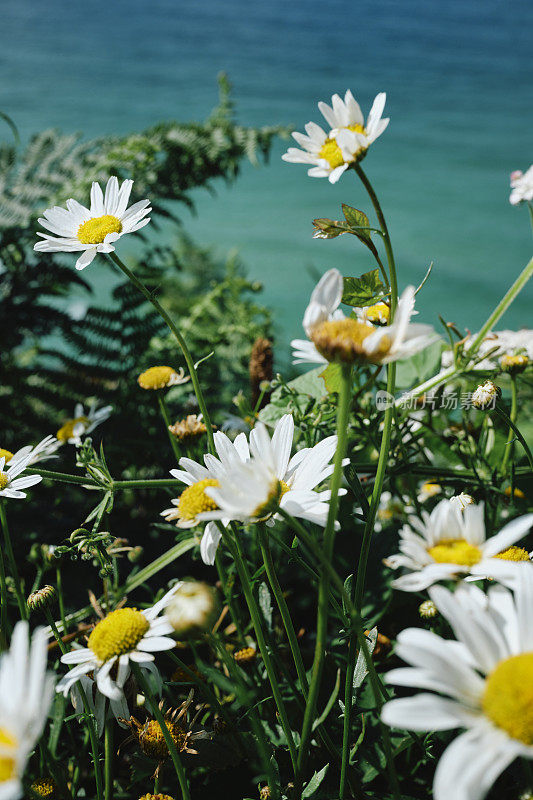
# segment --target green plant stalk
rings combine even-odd
[[[307,698],[308,684],[307,677],[300,650],[289,609],[284,597],[275,569],[270,548],[268,533],[264,524],[259,524],[258,528],[260,545],[266,572],[270,585],[278,606],[289,644],[304,698]]]
[[[297,765],[297,752],[288,716],[283,698],[263,630],[263,623],[259,609],[254,596],[249,571],[239,542],[238,533],[233,531],[234,536],[230,539],[227,530],[224,535],[226,542],[235,560],[246,601],[252,621],[258,646],[263,660],[284,733],[287,740],[291,761],[296,775]]]
[[[7,618],[8,596],[5,572],[5,566],[2,548],[0,546],[0,650],[7,646]]]
[[[93,759],[94,767],[97,800],[104,800],[102,781],[99,758],[99,745],[97,732],[94,723],[93,716],[90,709],[86,693],[80,681],[75,684],[80,692],[85,714],[85,720],[89,734]],[[67,648],[60,635],[53,617],[49,608],[46,604],[43,609],[46,618],[54,636],[63,655],[67,654]]]
[[[28,619],[28,612],[26,600],[22,592],[21,582],[16,563],[7,521],[7,517],[5,507],[5,501],[0,500],[0,518],[8,560],[15,587],[15,591],[22,621]]]
[[[304,716],[298,758],[298,777],[303,776],[316,712],[316,707],[321,683],[327,639],[330,581],[330,572],[321,564],[318,598],[316,642],[308,696]],[[335,523],[337,514],[339,493],[343,472],[342,463],[347,449],[347,434],[352,387],[351,374],[351,365],[343,365],[339,400],[337,411],[337,446],[334,459],[334,467],[330,483],[331,494],[323,542],[324,561],[331,564],[333,555],[335,535]]]
[[[244,645],[246,641],[239,614],[239,610],[234,601],[231,588],[229,585],[226,572],[220,552],[218,551],[215,557],[215,564],[227,606],[228,606],[232,620],[236,628],[239,639],[242,645]]]
[[[185,359],[189,372],[194,390],[203,419],[207,429],[207,435],[210,452],[215,453],[212,425],[198,377],[195,365],[185,340],[183,336],[172,320],[170,316],[152,293],[118,257],[115,252],[110,252],[108,257],[123,273],[153,306],[164,321],[176,339]]]
[[[57,563],[56,570],[56,579],[58,602],[63,631],[64,635],[67,631],[67,628],[65,612],[62,582],[61,565]]]
[[[113,800],[113,772],[114,750],[113,744],[114,734],[113,726],[114,722],[113,718],[106,718],[105,722],[104,739],[104,753],[105,757],[104,768],[104,793],[105,800]]]
[[[516,424],[518,406],[517,401],[517,380],[515,375],[511,375],[511,408],[509,417],[512,423]],[[514,443],[512,440],[513,429],[509,428],[508,441],[506,444],[501,466],[501,473],[504,477],[507,472],[507,467],[509,459],[514,450]]]
[[[170,420],[167,407],[166,402],[161,391],[158,391],[157,393],[160,410],[162,415],[168,437],[174,454],[178,463],[181,456],[180,450],[176,440],[169,428],[171,423]]]
[[[134,662],[130,662],[132,671],[138,684],[143,691],[150,705],[150,708],[161,729],[175,769],[181,791],[182,800],[191,800],[191,797],[187,778],[184,767],[163,715],[156,701],[151,692],[150,687],[139,666]]]
[[[496,404],[495,410],[498,415],[504,420],[521,444],[526,454],[526,456],[532,468],[533,468],[533,455],[526,441],[517,426],[507,414],[502,407]]]

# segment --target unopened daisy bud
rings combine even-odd
[[[471,495],[461,492],[460,494],[455,496],[451,497],[449,501],[451,505],[457,506],[462,511],[469,505],[474,504],[474,499]]]
[[[128,551],[127,556],[128,560],[132,563],[138,563],[142,557],[144,551],[143,547],[139,545],[134,547]]]
[[[486,410],[490,408],[493,408],[497,400],[501,395],[501,391],[491,380],[487,380],[481,385],[479,385],[472,395],[472,405],[479,410]]]
[[[185,444],[191,443],[198,438],[207,432],[206,426],[202,420],[201,417],[194,414],[190,414],[185,419],[178,421],[173,425],[169,426],[169,431],[178,438],[179,441]]]
[[[166,615],[178,638],[192,638],[210,630],[216,620],[218,612],[218,604],[215,589],[204,582],[187,581],[181,585],[174,595],[166,611]]]
[[[178,371],[168,366],[154,366],[140,374],[138,378],[138,383],[140,387],[146,390],[158,390],[185,383],[189,380],[189,376],[185,376],[183,368]]]
[[[518,374],[524,371],[527,367],[529,363],[529,359],[527,355],[520,354],[514,355],[505,354],[500,359],[500,365],[503,371],[512,375]]]
[[[233,653],[233,657],[236,662],[241,666],[251,663],[255,660],[257,654],[256,652],[256,648],[252,646],[248,646],[238,650]]]
[[[56,591],[54,587],[50,585],[45,585],[44,587],[30,594],[27,600],[28,607],[31,612],[37,609],[43,609],[50,606],[55,602],[56,596]]]
[[[420,604],[419,609],[419,614],[421,618],[425,619],[429,619],[433,618],[437,616],[438,612],[437,608],[435,604],[432,600],[426,600]]]
[[[273,375],[273,356],[272,343],[267,339],[263,337],[258,337],[255,341],[251,353],[249,365],[249,370],[252,399],[252,405],[255,406],[261,394],[261,384],[265,382],[269,383]]]
[[[56,782],[51,778],[44,778],[34,781],[30,786],[30,794],[32,798],[44,798],[47,800],[55,800],[60,797],[59,791]]]

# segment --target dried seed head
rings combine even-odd
[[[263,337],[258,337],[253,344],[249,365],[249,370],[252,399],[252,405],[255,407],[260,396],[263,388],[260,384],[268,383],[272,380],[273,374],[273,351],[271,341]]]
[[[179,441],[186,444],[191,442],[206,433],[207,429],[200,416],[194,414],[190,414],[185,419],[178,421],[173,425],[169,426],[169,431],[178,438]]]

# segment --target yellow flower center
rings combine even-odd
[[[56,436],[57,439],[62,442],[66,442],[74,436],[74,430],[75,426],[81,424],[85,427],[89,425],[89,420],[86,416],[81,416],[74,419],[67,420],[67,422],[57,431]]]
[[[167,757],[169,752],[159,723],[155,720],[149,720],[139,733],[139,743],[144,753],[150,757],[161,761]],[[186,741],[186,733],[177,723],[173,722],[167,718],[165,721],[170,734],[178,750],[181,750]]]
[[[328,361],[339,361],[349,363],[360,361],[374,363],[379,363],[390,348],[390,340],[387,336],[383,337],[378,350],[369,355],[365,353],[363,345],[365,339],[376,331],[373,325],[350,317],[339,320],[325,321],[314,327],[311,333],[311,338],[317,349]]]
[[[390,307],[385,303],[377,303],[368,308],[365,313],[367,320],[375,324],[384,325],[388,323],[390,315]]]
[[[449,563],[467,566],[472,566],[476,564],[481,560],[482,554],[479,548],[471,544],[464,539],[444,539],[432,547],[428,548],[428,553],[436,562],[443,563]]]
[[[9,479],[7,474],[3,472],[0,471],[0,491],[1,491],[6,488],[9,482]]]
[[[171,385],[173,377],[177,375],[174,369],[168,366],[154,366],[139,375],[138,379],[138,383],[143,389],[150,390],[155,390],[164,388]]]
[[[440,484],[433,482],[426,482],[421,486],[421,491],[429,495],[429,496],[433,496],[437,494],[442,490]]]
[[[12,779],[16,776],[16,760],[14,756],[8,755],[4,752],[0,754],[0,784],[1,784]],[[12,748],[15,752],[17,745],[17,739],[6,729],[0,726],[0,747],[3,749]]]
[[[324,143],[319,153],[319,158],[326,160],[332,169],[336,168],[343,165],[345,161],[340,148],[334,138],[328,138]],[[363,126],[359,124],[347,126],[348,129],[352,131],[364,134],[366,132]],[[354,155],[352,160],[356,160]]]
[[[220,485],[217,479],[206,478],[187,487],[181,495],[179,500],[178,509],[178,516],[180,520],[188,521],[193,520],[201,513],[216,510],[219,506],[205,492],[206,487],[217,487]]]
[[[496,555],[495,557],[500,559],[512,561],[529,561],[530,559],[529,552],[524,548],[519,547],[514,545],[501,552]]]
[[[269,494],[265,502],[256,508],[252,515],[255,518],[261,520],[265,519],[277,511],[282,497],[290,490],[290,486],[284,481],[280,480],[276,480],[271,487]]]
[[[533,653],[530,652],[511,657],[501,662],[497,666],[487,678],[482,704],[483,709],[488,718],[498,727],[504,730],[510,737],[528,745],[533,745]]]
[[[520,489],[516,487],[514,489],[513,496],[516,498],[521,499],[525,499],[526,496],[524,492]],[[504,491],[504,493],[507,497],[511,497],[511,486],[507,486]]]
[[[104,663],[113,657],[128,653],[133,650],[149,629],[149,623],[143,613],[134,608],[122,608],[112,612],[96,625],[89,637],[88,646],[100,662]]]
[[[0,448],[0,459],[5,457],[5,464],[9,463],[13,456],[12,452],[6,449],[2,448]]]
[[[51,800],[57,796],[57,786],[52,779],[44,778],[33,782],[30,787],[30,791],[32,795],[38,798],[42,797]]]
[[[104,215],[100,217],[93,218],[82,224],[78,227],[77,237],[82,244],[96,244],[104,242],[106,236],[111,233],[120,233],[122,230],[122,223],[118,218],[112,215]]]

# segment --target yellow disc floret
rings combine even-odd
[[[332,169],[342,166],[346,162],[341,150],[335,138],[327,138],[319,151],[318,156],[329,164]],[[367,133],[361,124],[355,124],[346,127],[351,131],[363,134]],[[366,149],[362,147],[349,159],[349,163],[356,161]]]
[[[169,754],[168,748],[161,728],[159,724],[156,720],[149,720],[138,733],[139,744],[143,752],[150,757],[160,761],[164,760]],[[186,733],[178,724],[167,718],[164,720],[178,751],[182,750],[187,738]]]
[[[68,442],[74,435],[74,428],[79,425],[86,427],[89,425],[89,419],[83,415],[77,418],[67,420],[61,428],[57,431],[56,436],[57,439],[62,442]]]
[[[17,740],[7,729],[0,727],[0,784],[16,777],[16,765],[15,752],[17,745]],[[8,754],[9,748],[13,748],[13,755]]]
[[[104,242],[106,235],[113,233],[121,233],[122,229],[122,223],[116,216],[110,215],[104,215],[100,217],[93,218],[80,225],[77,232],[77,237],[80,242],[84,244],[98,244]]]
[[[138,383],[143,389],[150,390],[157,390],[170,386],[178,376],[176,372],[172,367],[166,366],[154,366],[139,375],[138,379]]]
[[[0,459],[3,458],[5,459],[5,464],[8,464],[11,460],[13,456],[12,452],[6,449],[2,448],[0,448]]]
[[[1,491],[7,487],[9,482],[9,479],[7,474],[1,471],[0,472],[0,491]]]
[[[390,313],[390,307],[385,303],[376,303],[366,309],[365,314],[367,320],[374,324],[384,325],[388,324]]]
[[[192,521],[201,513],[216,510],[218,507],[215,501],[205,493],[205,489],[209,487],[219,487],[219,480],[207,478],[188,486],[181,495],[179,500],[178,509],[178,518],[182,521]]]
[[[494,557],[501,559],[511,561],[529,561],[530,559],[529,552],[524,548],[519,547],[514,545],[501,552]]]
[[[113,657],[128,653],[134,649],[149,629],[149,623],[143,613],[134,608],[122,608],[112,612],[99,622],[89,636],[88,646],[100,662],[104,663]]]
[[[471,544],[464,539],[444,539],[432,547],[428,548],[428,553],[436,562],[443,563],[448,563],[466,566],[472,566],[476,564],[481,560],[482,554],[479,548]]]
[[[340,361],[346,363],[361,361],[368,363],[379,363],[390,347],[390,340],[385,335],[382,339],[379,349],[370,355],[364,352],[363,342],[376,330],[373,325],[353,318],[345,318],[340,320],[332,320],[323,322],[314,327],[311,333],[311,338],[320,354],[330,361]]]
[[[57,785],[53,779],[49,778],[35,780],[30,786],[30,792],[33,797],[38,798],[45,798],[48,800],[54,800],[59,797]]]
[[[486,686],[482,700],[482,707],[488,718],[498,727],[502,729],[511,737],[529,746],[533,744],[533,653],[530,652],[511,657],[499,663],[487,679]]]
[[[255,519],[265,519],[267,518],[277,511],[281,498],[290,490],[290,486],[284,481],[280,480],[276,480],[272,485],[267,499],[259,506],[255,510],[252,515]]]

